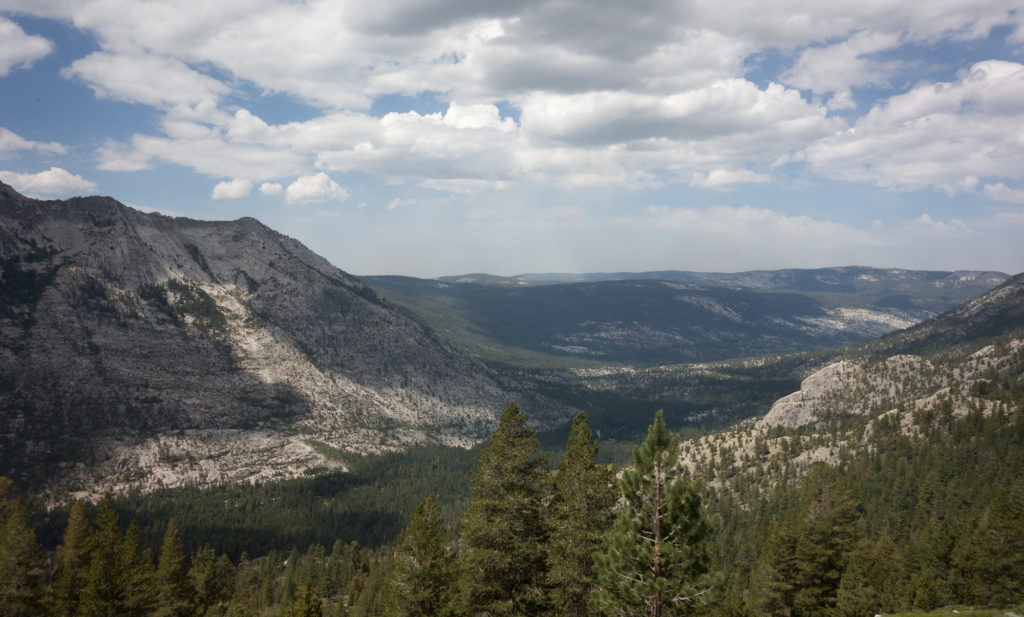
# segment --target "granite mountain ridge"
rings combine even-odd
[[[0,184],[0,473],[56,495],[81,496],[182,485],[290,477],[343,466],[347,456],[400,449],[417,442],[466,446],[490,434],[498,413],[511,401],[519,402],[541,428],[566,420],[569,410],[517,384],[395,310],[359,281],[295,241],[250,218],[212,223],[137,211],[105,196],[43,201],[26,197]]]

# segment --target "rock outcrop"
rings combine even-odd
[[[295,241],[250,218],[227,222],[206,222],[138,212],[104,196],[39,202],[0,186],[0,474],[13,475],[33,486],[47,485],[52,492],[146,489],[169,485],[292,476],[343,464],[344,456],[402,448],[417,443],[467,445],[488,435],[499,412],[513,399],[542,427],[565,420],[569,411],[519,386],[443,341],[380,300],[372,290]]]

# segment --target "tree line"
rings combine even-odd
[[[577,415],[557,469],[551,469],[523,415],[514,405],[505,410],[491,440],[476,453],[476,467],[469,475],[469,498],[453,517],[433,494],[420,502],[396,540],[372,548],[342,538],[329,549],[318,543],[306,549],[230,556],[205,545],[185,551],[177,523],[164,519],[158,550],[143,549],[137,523],[123,527],[110,498],[101,501],[91,518],[82,502],[73,504],[57,550],[45,553],[36,538],[29,507],[6,480],[0,482],[0,602],[4,615],[92,616],[96,615],[278,617],[342,617],[561,615],[711,616],[848,617],[957,605],[1012,608],[1024,599],[1024,408],[1012,397],[990,414],[978,409],[958,419],[938,409],[913,437],[887,416],[872,420],[872,441],[863,451],[847,453],[834,467],[817,462],[798,477],[791,467],[744,491],[707,490],[678,466],[679,436],[667,430],[660,412],[625,470],[596,464],[597,447],[584,414]]]
[[[471,498],[454,532],[447,527],[433,495],[421,503],[392,547],[374,551],[338,541],[328,555],[319,545],[283,558],[277,551],[253,560],[242,554],[237,563],[207,546],[186,557],[175,520],[168,520],[158,555],[139,548],[139,526],[133,521],[122,534],[111,498],[104,498],[91,522],[81,501],[72,505],[61,543],[50,557],[39,547],[26,504],[5,480],[0,546],[0,605],[10,617],[41,615],[86,617],[116,615],[153,617],[275,615],[286,617],[350,615],[496,616],[503,615],[651,615],[655,617],[689,614],[713,587],[714,577],[708,574],[711,526],[703,514],[699,484],[683,478],[677,465],[679,436],[668,431],[659,411],[645,441],[634,450],[634,465],[616,481],[613,468],[595,464],[597,449],[584,413],[576,416],[561,463],[552,473],[522,412],[513,403],[502,413],[495,434],[480,451],[470,482]]]

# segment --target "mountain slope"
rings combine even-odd
[[[787,270],[730,274],[667,272],[609,275],[578,275],[582,278],[608,276],[620,279],[537,285],[530,284],[532,274],[509,279],[476,274],[429,281],[405,277],[364,277],[364,282],[417,318],[488,360],[525,363],[534,362],[556,364],[553,357],[645,364],[703,361],[830,347],[877,336],[912,325],[986,291],[1006,279],[1005,274],[986,272],[930,272],[849,267],[814,270]]]
[[[964,289],[968,295],[961,299],[972,297],[1005,281],[1009,275],[990,271],[928,271],[855,266],[811,269],[793,269],[761,270],[730,273],[668,270],[664,271],[568,274],[558,273],[531,273],[505,277],[483,274],[472,274],[440,277],[435,280],[446,283],[470,283],[506,287],[536,286],[569,283],[641,280],[653,280],[714,287],[736,287],[750,289],[833,293],[865,293],[883,296],[905,295],[923,308],[929,308],[929,303],[944,304],[943,299],[956,294],[956,289]]]
[[[342,465],[343,454],[385,450],[422,442],[465,445],[490,433],[496,414],[511,400],[518,400],[542,426],[562,420],[567,411],[517,387],[379,300],[372,290],[299,244],[251,219],[228,222],[204,222],[137,212],[109,198],[94,197],[44,202],[26,198],[0,184],[0,466],[0,473],[61,487],[117,489],[295,475],[316,468]]]
[[[910,329],[837,351],[839,357],[805,377],[799,390],[776,401],[767,413],[753,422],[742,423],[739,427],[693,441],[686,450],[683,462],[694,471],[722,478],[741,476],[765,478],[770,469],[780,470],[782,461],[799,473],[815,461],[840,462],[844,456],[872,448],[875,433],[883,429],[913,440],[949,429],[955,420],[973,414],[983,417],[999,414],[1003,419],[1024,413],[1024,274],[1017,274],[992,291]]]

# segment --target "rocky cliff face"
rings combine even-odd
[[[95,197],[43,202],[26,198],[0,184],[0,472],[57,490],[97,491],[286,476],[342,465],[346,455],[399,448],[414,443],[468,444],[489,434],[498,412],[514,399],[542,426],[564,420],[568,411],[516,386],[381,302],[371,289],[296,242],[249,218],[228,222],[205,222],[140,213],[109,198]]]
[[[681,463],[693,472],[715,468],[723,474],[712,483],[724,487],[723,478],[760,478],[780,469],[783,460],[800,472],[816,461],[837,462],[843,453],[871,448],[873,433],[882,426],[914,441],[938,427],[948,427],[953,419],[975,413],[983,417],[998,413],[1008,416],[1018,412],[1020,395],[1024,390],[1024,275],[1017,275],[992,291],[914,328],[848,349],[847,357],[820,368],[803,380],[800,390],[778,400],[764,416],[730,430],[685,443]]]

